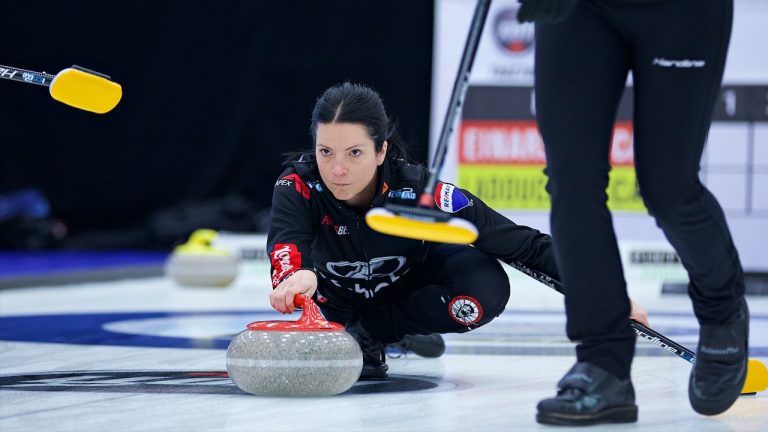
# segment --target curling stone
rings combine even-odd
[[[239,259],[228,250],[214,246],[213,241],[218,235],[215,230],[207,229],[199,229],[192,234],[187,242],[176,247],[167,262],[165,268],[165,272],[180,285],[187,286],[228,286],[237,276],[239,265]]]
[[[362,370],[362,353],[356,340],[344,330],[342,325],[325,320],[319,309],[309,297],[297,294],[294,305],[303,307],[302,316],[296,321],[273,321],[255,322],[248,325],[246,330],[234,337],[227,350],[227,369],[230,377],[241,390],[257,395],[305,397],[335,395],[348,390],[358,379]]]

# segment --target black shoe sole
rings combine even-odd
[[[575,414],[553,413],[537,413],[536,420],[538,423],[552,425],[579,426],[585,426],[604,423],[632,423],[637,421],[638,413],[638,409],[636,405],[621,406],[608,408],[592,414]]]
[[[373,381],[386,380],[388,377],[387,371],[389,366],[384,365],[377,367],[372,367],[364,365],[359,378],[358,377],[358,381]]]
[[[388,374],[383,374],[385,375],[367,376],[363,376],[361,375],[358,379],[358,381],[383,381],[388,379]]]

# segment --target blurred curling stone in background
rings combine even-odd
[[[305,397],[328,396],[346,392],[358,379],[362,370],[362,353],[356,340],[344,330],[342,325],[325,320],[319,309],[309,297],[297,294],[294,301],[296,306],[304,308],[298,321],[271,321],[255,322],[248,325],[246,330],[234,337],[227,350],[227,369],[230,377],[241,390],[255,395]]]
[[[226,248],[218,247],[214,243],[218,235],[217,231],[210,229],[199,229],[192,233],[188,241],[176,247],[166,263],[165,273],[182,286],[216,286],[225,287],[232,283],[238,275],[239,265],[239,256]]]

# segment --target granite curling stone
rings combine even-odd
[[[215,230],[207,229],[199,229],[192,234],[187,242],[176,247],[166,263],[165,273],[182,286],[227,286],[233,282],[237,276],[239,268],[239,258],[226,249],[215,247],[213,243],[218,234]]]
[[[342,325],[326,321],[318,308],[308,296],[296,295],[295,305],[303,308],[302,317],[296,321],[275,321],[255,322],[248,325],[246,330],[234,337],[227,350],[227,369],[230,377],[241,390],[255,395],[305,397],[336,395],[347,390],[358,380],[362,370],[362,353],[356,340],[344,330]]]

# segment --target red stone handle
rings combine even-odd
[[[323,316],[319,308],[310,297],[302,294],[297,294],[294,298],[294,306],[302,308],[302,315],[297,321],[269,321],[253,322],[247,326],[247,330],[288,331],[343,331],[344,327],[343,325],[327,321]]]

